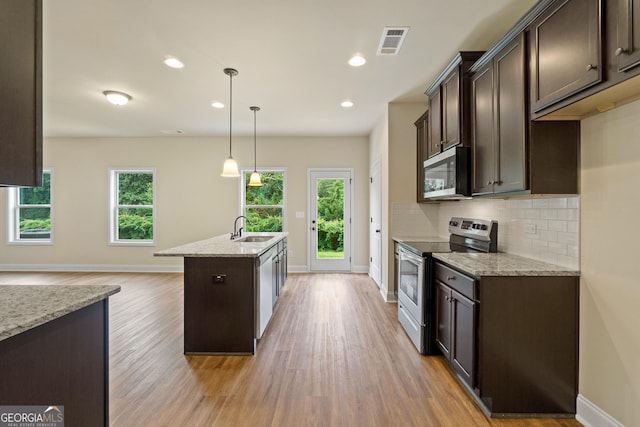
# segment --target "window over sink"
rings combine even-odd
[[[250,232],[281,232],[286,230],[286,169],[261,169],[257,171],[261,174],[262,186],[249,186],[250,176],[253,170],[241,170],[241,198],[242,204],[240,213],[244,215],[250,220],[245,223],[245,231]]]

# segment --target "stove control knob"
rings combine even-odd
[[[483,224],[481,226],[481,230],[486,230],[488,229],[487,225]]]
[[[458,222],[456,221],[451,221],[450,220],[449,225],[452,226],[456,227],[458,224]]]

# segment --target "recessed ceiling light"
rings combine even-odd
[[[184,65],[180,60],[176,58],[171,56],[167,56],[164,61],[165,65],[166,65],[172,68],[180,69],[184,67]]]
[[[362,56],[359,54],[357,54],[352,57],[348,60],[349,65],[353,66],[354,67],[358,67],[363,65],[366,63],[366,59]]]
[[[125,93],[116,91],[104,91],[103,93],[106,97],[109,102],[115,105],[121,106],[127,104],[132,98],[131,96]]]
[[[349,108],[354,106],[354,104],[353,102],[349,100],[346,100],[341,103],[341,106],[345,108]]]
[[[224,103],[216,101],[215,101],[211,103],[212,107],[220,109],[225,107]]]

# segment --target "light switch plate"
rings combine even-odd
[[[296,218],[304,218],[304,216],[305,218],[304,211],[296,211]]]

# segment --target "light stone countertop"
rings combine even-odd
[[[581,271],[573,269],[506,253],[434,253],[433,257],[454,267],[477,277],[488,276],[579,276]]]
[[[235,240],[231,240],[229,234],[222,235],[199,241],[155,252],[154,256],[206,257],[257,257],[280,241],[288,236],[288,232],[262,233],[251,232],[243,234],[243,237],[252,236],[273,236],[272,239],[262,242],[239,242]]]
[[[0,341],[9,338],[105,299],[121,290],[120,285],[0,285]]]

